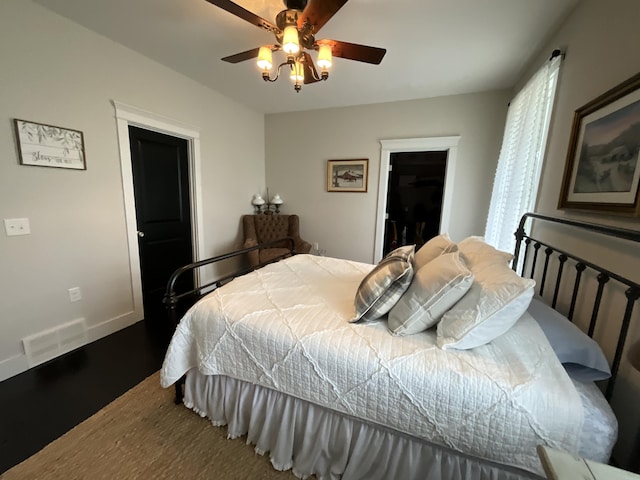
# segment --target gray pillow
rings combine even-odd
[[[537,322],[545,334],[555,353],[569,375],[574,379],[582,381],[592,381],[605,380],[611,376],[610,368],[607,360],[599,345],[564,316],[544,303],[540,298],[534,297],[528,308],[528,312]]]
[[[414,245],[399,247],[389,254],[364,278],[359,286],[354,300],[356,315],[350,322],[354,323],[363,320],[374,320],[380,318],[389,312],[409,286],[414,274],[413,265]]]
[[[461,260],[458,251],[441,255],[416,271],[410,286],[389,312],[388,327],[393,335],[408,335],[421,332],[437,324],[445,313],[463,297],[473,283],[473,274],[467,268]]]

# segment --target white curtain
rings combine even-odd
[[[501,250],[512,252],[515,245],[514,232],[523,213],[534,209],[555,93],[560,64],[562,56],[555,56],[538,70],[511,102],[508,111],[504,135],[495,177],[485,234],[486,241]]]

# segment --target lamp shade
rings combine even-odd
[[[283,34],[282,47],[284,52],[290,55],[297,54],[300,48],[299,45],[298,31],[295,25],[290,25],[285,28]]]
[[[257,194],[255,195],[254,195],[251,203],[255,206],[260,206],[265,204],[265,200],[263,199],[261,195]]]
[[[303,66],[301,62],[296,61],[291,67],[291,70],[290,77],[293,82],[297,84],[302,83],[304,79]]]
[[[268,47],[264,46],[259,48],[259,53],[257,63],[258,67],[263,71],[267,71],[271,70],[272,66],[272,50]]]
[[[283,201],[279,194],[275,194],[271,201],[271,203],[275,205],[279,205],[283,204]]]
[[[331,46],[327,44],[323,44],[319,46],[317,64],[322,70],[326,70],[331,67],[332,63],[332,53]]]

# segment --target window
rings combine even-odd
[[[555,94],[557,81],[562,55],[556,55],[538,70],[511,102],[508,109],[504,135],[494,182],[485,235],[486,241],[502,251],[513,251],[515,244],[514,232],[523,213],[534,210]]]

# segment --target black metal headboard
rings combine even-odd
[[[520,276],[534,278],[539,262],[543,263],[541,278],[538,284],[538,294],[543,295],[547,281],[551,259],[556,255],[558,263],[551,306],[555,309],[566,262],[571,259],[574,264],[575,272],[569,309],[567,316],[569,320],[573,319],[583,274],[587,269],[597,273],[598,290],[595,296],[587,335],[592,337],[595,330],[603,294],[607,285],[612,280],[626,287],[625,293],[627,301],[611,367],[611,377],[608,381],[605,393],[606,398],[610,400],[616,380],[635,302],[640,296],[640,285],[622,276],[579,257],[534,238],[527,234],[524,227],[528,217],[545,222],[565,225],[597,233],[607,237],[613,237],[640,243],[640,232],[626,229],[583,222],[531,213],[525,213],[521,218],[518,229],[515,233],[516,244],[512,266],[514,270],[521,269]],[[520,257],[523,242],[525,246],[523,256]],[[538,255],[543,246],[542,255]]]

